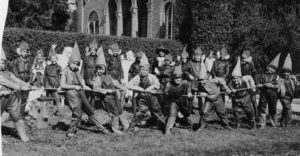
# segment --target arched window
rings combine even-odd
[[[165,7],[165,17],[166,33],[166,38],[168,39],[172,39],[173,35],[172,37],[173,33],[173,4],[170,2],[166,4]]]
[[[94,11],[92,11],[89,17],[89,26],[88,33],[95,34],[99,34],[99,21],[97,13]]]
[[[147,37],[147,31],[148,17],[148,13],[147,6],[148,0],[139,0],[137,1],[138,11],[138,37]]]
[[[126,36],[131,36],[132,21],[132,17],[130,9],[131,5],[131,0],[122,0],[122,8],[123,24],[123,35]]]
[[[110,35],[117,35],[117,19],[116,15],[117,9],[116,1],[114,0],[109,0],[108,5],[109,17],[109,21]]]

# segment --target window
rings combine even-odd
[[[109,21],[110,35],[117,35],[117,16],[116,18],[117,6],[115,0],[109,0],[108,6],[109,14]]]
[[[95,34],[99,34],[99,21],[97,13],[94,11],[92,11],[89,17],[89,26],[88,33]]]
[[[168,39],[172,39],[173,27],[173,4],[170,2],[166,4],[165,7],[165,17],[166,33],[166,38]]]

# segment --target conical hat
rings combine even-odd
[[[290,54],[288,54],[285,60],[283,67],[283,69],[287,70],[292,71],[292,62]]]
[[[90,46],[88,47],[92,48],[97,49],[98,47],[97,41],[94,39],[90,44]]]
[[[0,60],[7,60],[5,52],[2,47],[1,49],[0,56]]]
[[[146,53],[144,53],[140,61],[140,66],[143,68],[150,68],[150,65],[148,59],[145,54]]]
[[[204,62],[202,60],[201,65],[200,75],[199,79],[205,80],[209,78],[207,72],[206,66]]]
[[[57,57],[55,50],[56,49],[50,48],[50,50],[48,56],[49,59],[54,56]]]
[[[280,53],[270,62],[269,66],[273,66],[277,68],[278,68],[279,64],[279,61],[281,53]]]
[[[20,50],[27,49],[25,50],[29,49],[29,46],[27,42],[23,41],[22,41],[19,46],[19,47]]]
[[[68,65],[69,64],[73,62],[80,62],[81,61],[81,57],[78,46],[77,42],[75,40],[75,44],[73,48],[72,49],[72,53],[68,61]]]
[[[234,69],[232,73],[232,76],[235,77],[241,77],[242,76],[241,69],[241,64],[240,57],[238,57],[238,60]]]
[[[188,52],[186,51],[187,47],[187,46],[186,44],[181,55],[182,58],[188,58],[189,56]]]
[[[176,65],[173,73],[173,76],[174,78],[178,77],[182,77],[183,73],[182,74],[182,69],[181,65],[178,65],[177,67]]]
[[[202,52],[201,47],[198,47],[194,52],[194,54],[201,55],[202,55]]]
[[[144,53],[143,51],[140,51],[135,54],[135,55],[137,59],[141,59],[143,57]]]
[[[102,48],[99,48],[97,52],[98,56],[96,61],[96,65],[99,66],[105,66],[106,67],[107,66],[104,53]]]

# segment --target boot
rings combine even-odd
[[[236,129],[240,129],[241,127],[241,125],[238,121],[236,124]]]
[[[109,134],[109,131],[104,127],[102,125],[96,117],[95,115],[91,115],[90,117],[89,115],[89,120],[101,131],[106,134]]]
[[[126,131],[129,127],[129,124],[128,120],[124,119],[126,118],[121,116],[119,118],[120,125],[121,124]]]
[[[260,128],[265,128],[266,124],[266,114],[261,114],[259,118],[259,122]]]
[[[16,122],[15,123],[17,131],[20,137],[23,142],[28,142],[29,140],[30,139],[26,136],[25,129],[25,125],[23,120],[22,119]]]
[[[170,129],[173,128],[176,118],[176,117],[171,116],[171,118],[170,116],[167,122],[167,124],[165,129],[165,133],[166,135],[170,134]]]
[[[124,133],[120,131],[119,128],[119,116],[114,116],[112,117],[111,118],[111,126],[112,130],[114,133],[122,135]]]
[[[204,118],[202,117],[200,117],[199,125],[200,125],[199,129],[196,131],[200,131],[203,130],[206,126],[206,122]]]
[[[271,127],[276,127],[276,115],[270,115],[269,114],[270,118]]]

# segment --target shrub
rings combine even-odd
[[[58,44],[56,53],[60,53],[63,51],[63,47],[68,46],[73,46],[75,41],[78,43],[82,56],[84,56],[85,48],[87,46],[91,43],[94,37],[97,41],[98,45],[102,45],[105,53],[107,55],[108,49],[111,44],[115,42],[119,43],[122,52],[126,52],[130,50],[134,52],[141,50],[145,52],[150,62],[151,63],[156,55],[155,51],[159,46],[163,46],[170,50],[173,55],[181,53],[183,48],[182,44],[176,41],[163,39],[143,38],[120,37],[112,36],[101,36],[81,33],[61,32],[57,32],[37,30],[27,29],[11,28],[7,28],[4,33],[3,40],[3,47],[6,52],[8,59],[11,60],[15,59],[17,56],[16,49],[19,45],[20,41],[24,39],[30,45],[31,59],[33,60],[38,50],[42,49],[47,57],[51,44],[55,42]]]

